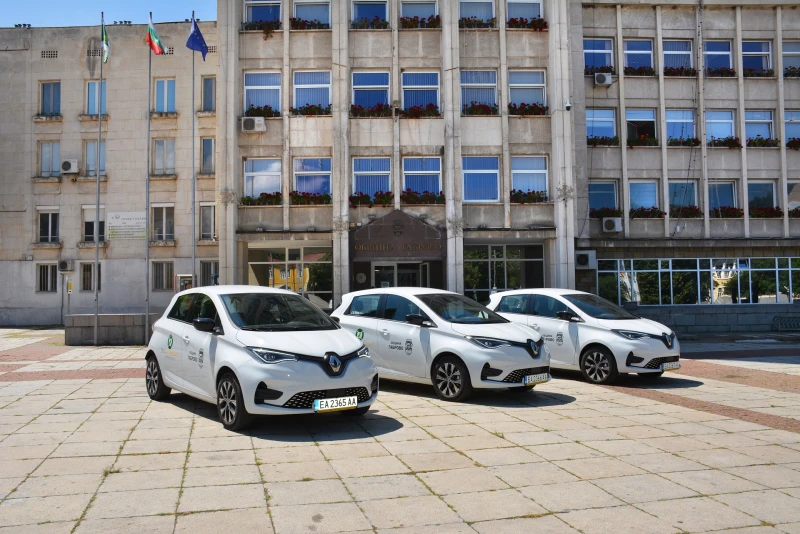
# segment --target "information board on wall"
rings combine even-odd
[[[126,212],[108,213],[106,220],[108,239],[112,240],[117,239],[146,239],[146,212]]]

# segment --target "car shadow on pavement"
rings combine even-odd
[[[625,388],[659,390],[671,389],[694,388],[699,387],[705,384],[703,381],[677,374],[667,373],[659,377],[654,377],[640,376],[636,374],[620,374],[617,379],[609,385]],[[574,371],[551,369],[551,374],[560,379],[575,381],[585,381],[580,372]]]

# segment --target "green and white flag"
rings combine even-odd
[[[110,49],[109,41],[106,29],[104,22],[102,22],[101,38],[102,42],[103,52],[103,63],[107,63],[109,55]]]

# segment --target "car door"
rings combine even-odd
[[[159,322],[157,328],[164,331],[159,333],[158,338],[163,338],[165,345],[159,348],[159,363],[166,378],[171,382],[180,386],[184,386],[182,360],[185,356],[184,331],[188,325],[187,320],[191,312],[192,305],[196,300],[196,294],[190,293],[179,297],[165,319]]]
[[[578,333],[578,323],[563,320],[556,317],[559,311],[573,311],[563,302],[549,295],[535,294],[532,303],[531,314],[528,318],[528,325],[540,332],[551,352],[551,364],[558,366],[572,366],[577,364],[576,350]]]
[[[428,362],[430,358],[430,327],[415,325],[406,322],[406,317],[412,314],[421,315],[427,320],[431,319],[414,303],[409,299],[387,292],[383,307],[383,315],[379,318],[377,327],[380,352],[388,370],[398,374],[421,378],[425,378],[428,373]]]
[[[377,367],[383,367],[382,354],[378,347],[377,325],[380,302],[383,295],[378,292],[364,295],[354,296],[340,323],[344,329],[352,333],[364,343],[369,349],[374,362]]]
[[[194,302],[183,332],[183,340],[185,348],[185,353],[182,357],[182,372],[185,387],[195,392],[211,397],[215,396],[214,371],[215,353],[217,346],[217,334],[205,332],[196,329],[191,323],[195,318],[210,319],[218,323],[219,321],[216,307],[210,297],[203,293],[197,293],[197,297]]]

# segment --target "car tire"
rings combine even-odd
[[[343,413],[349,416],[355,417],[364,415],[368,412],[370,407],[366,406],[367,407],[362,407],[351,410],[348,410],[344,412]]]
[[[585,379],[594,384],[604,385],[612,382],[618,377],[618,372],[615,359],[609,350],[601,347],[587,348],[581,356],[580,363],[580,369]]]
[[[663,370],[662,372],[648,373],[639,373],[638,376],[642,379],[648,381],[653,381],[662,377],[664,373]]]
[[[513,386],[515,387],[510,387],[509,390],[510,391],[514,393],[523,393],[534,390],[534,386]]]
[[[161,401],[166,399],[171,394],[171,389],[165,385],[158,361],[155,355],[149,355],[146,360],[146,387],[148,395],[152,400]]]
[[[218,415],[225,429],[233,431],[237,431],[246,427],[251,422],[251,416],[247,411],[244,403],[244,399],[240,385],[235,375],[231,373],[225,373],[220,379],[217,386],[217,407]]]
[[[450,356],[445,356],[437,361],[433,368],[432,379],[435,391],[438,397],[444,400],[456,402],[466,400],[472,393],[472,387],[469,373],[465,365],[457,358]]]

